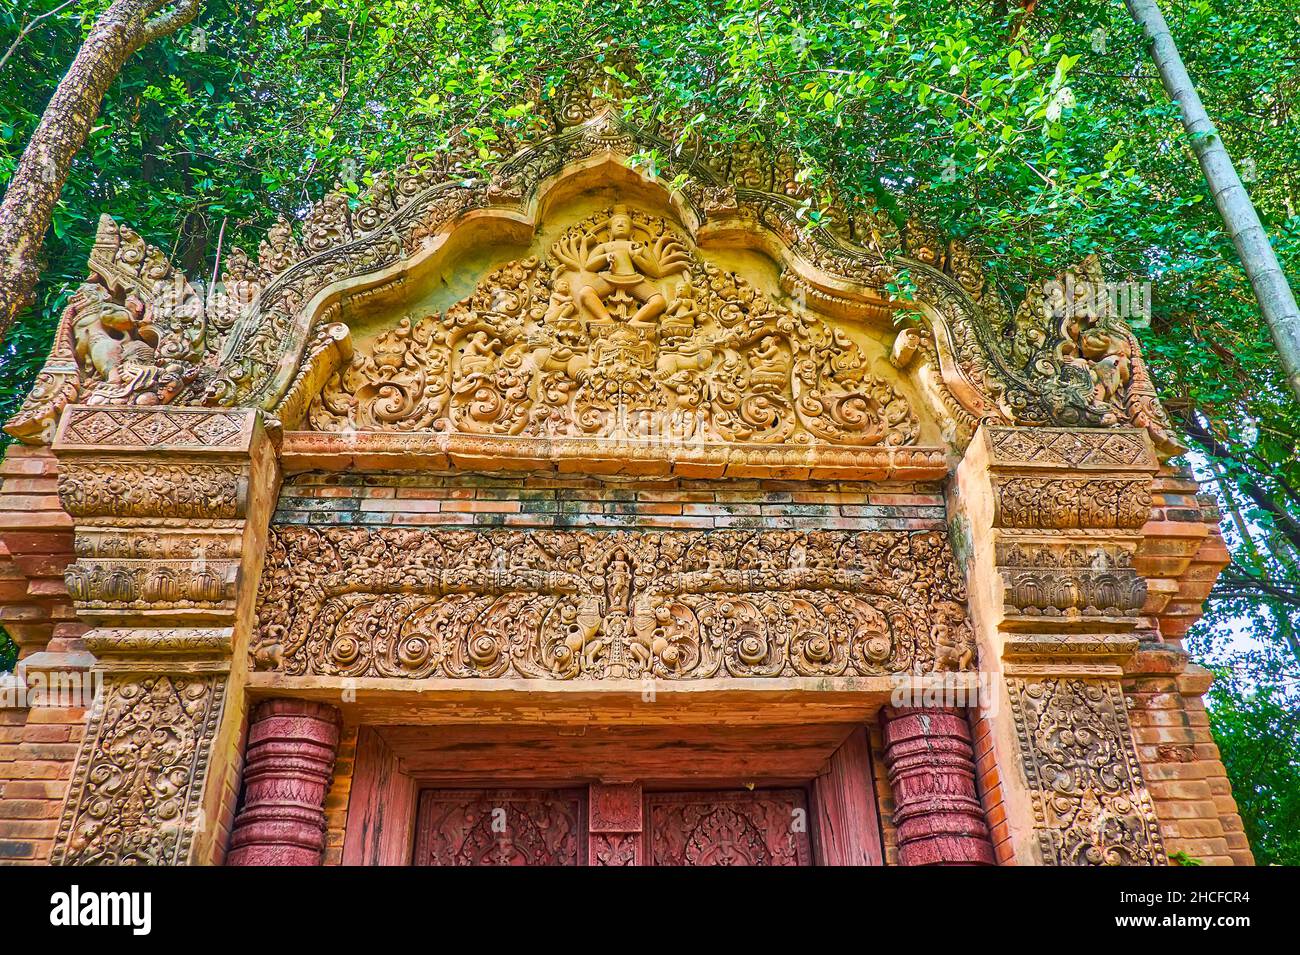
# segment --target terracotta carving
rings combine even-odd
[[[136,233],[104,219],[90,262],[91,280],[69,306],[49,362],[9,430],[26,442],[47,442],[59,411],[66,403],[200,403],[276,410],[296,426],[311,397],[347,357],[347,348],[321,347],[321,329],[335,322],[336,304],[315,312],[309,304],[398,268],[471,216],[499,208],[532,215],[544,184],[597,158],[653,152],[665,157],[658,181],[685,180],[681,198],[692,220],[740,228],[783,251],[782,285],[815,306],[884,320],[891,310],[886,288],[900,267],[910,269],[919,292],[915,331],[929,329],[899,355],[925,354],[927,361],[906,366],[927,380],[968,438],[978,420],[1075,427],[1134,425],[1148,430],[1163,454],[1178,450],[1130,330],[1104,296],[1046,293],[1037,287],[1014,312],[986,279],[975,251],[911,220],[901,232],[879,209],[836,203],[828,225],[810,227],[798,204],[807,195],[789,159],[743,144],[728,153],[693,140],[684,149],[671,129],[649,130],[630,126],[587,95],[555,114],[553,134],[525,142],[502,130],[502,148],[518,150],[484,182],[467,178],[457,147],[374,179],[353,210],[340,190],[329,191],[297,227],[283,219],[270,229],[254,260],[239,248],[230,251],[221,285],[204,298]],[[773,440],[791,418],[818,439],[838,444],[906,439],[910,427],[890,392],[832,359],[836,380],[818,380],[826,368],[783,331],[738,330],[719,354],[706,344],[713,305],[748,307],[699,267],[686,235],[666,232],[620,209],[561,241],[529,290],[546,297],[550,314],[525,321],[547,333],[535,346],[522,345],[509,308],[483,323],[431,344],[465,362],[459,417],[497,433],[536,424],[540,365],[560,389],[582,386],[582,358],[600,350],[627,365],[587,387],[596,404],[629,394],[694,410],[706,408],[695,389],[727,389],[707,409],[741,440]],[[426,428],[445,415],[440,392],[459,371],[440,367],[439,356],[413,355],[411,368],[395,369],[377,352],[369,356],[382,373],[362,363],[335,391],[365,408],[326,407],[336,419],[364,427]],[[1079,290],[1103,284],[1099,264],[1090,258],[1056,285]],[[571,333],[615,320],[610,336],[574,341]],[[781,393],[787,366],[796,395]],[[900,419],[876,425],[884,407]],[[380,397],[357,394],[368,386],[386,390]],[[657,345],[662,362],[640,357]],[[529,412],[511,413],[527,393]],[[704,333],[688,333],[698,314]],[[835,350],[834,337],[813,347]]]
[[[188,864],[194,828],[203,824],[199,799],[203,791],[211,741],[221,717],[225,694],[226,677],[160,675],[110,680],[101,709],[93,715],[73,773],[73,785],[64,808],[52,860],[55,864],[160,865]]]
[[[254,665],[293,673],[414,679],[435,676],[466,679],[511,676],[550,679],[761,677],[863,675],[974,668],[973,642],[964,609],[965,589],[944,536],[934,532],[735,532],[431,531],[388,529],[279,527],[274,530],[263,575]]]
[[[1117,681],[1062,678],[1013,678],[1008,681],[1024,766],[1033,799],[1042,863],[1052,865],[1165,865],[1159,825],[1133,747],[1123,695]]]
[[[895,446],[915,443],[919,426],[914,412],[892,386],[872,373],[870,359],[845,332],[809,315],[773,303],[738,276],[703,263],[665,220],[619,206],[580,222],[557,239],[546,262],[531,258],[508,264],[487,277],[469,299],[442,314],[404,320],[354,355],[351,365],[333,376],[310,407],[310,425],[320,431],[428,430],[490,435],[637,437],[670,437],[678,440],[808,445]]]

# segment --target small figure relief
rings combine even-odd
[[[792,365],[791,356],[782,348],[780,339],[774,335],[767,335],[762,338],[750,354],[750,369],[749,384],[752,391],[757,394],[770,394],[779,393],[788,383]]]
[[[626,206],[615,206],[609,218],[593,228],[572,230],[558,239],[553,254],[563,268],[577,273],[577,279],[569,287],[577,290],[573,298],[593,321],[609,322],[617,318],[635,325],[652,325],[668,308],[668,299],[655,281],[686,272],[690,261],[689,255],[676,237],[666,230],[656,235],[645,225],[636,225]]]
[[[630,611],[633,576],[632,569],[625,551],[619,549],[612,554],[605,570],[606,611],[611,613],[616,612],[626,613]]]

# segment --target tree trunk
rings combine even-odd
[[[108,89],[130,56],[149,42],[170,34],[196,16],[202,0],[114,0],[93,26],[47,106],[16,167],[0,207],[0,341],[18,315],[32,303],[39,272],[39,255],[55,206],[70,171],[73,158],[86,141]]]
[[[1148,40],[1165,89],[1180,108],[1182,120],[1222,218],[1241,259],[1282,362],[1282,366],[1293,393],[1300,399],[1300,310],[1253,205],[1222,142],[1199,97],[1156,0],[1125,0],[1128,10]]]

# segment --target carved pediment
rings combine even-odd
[[[588,97],[556,112],[550,135],[502,140],[513,152],[483,178],[469,175],[458,147],[376,175],[357,200],[332,190],[296,225],[282,220],[270,229],[254,257],[235,247],[222,260],[223,283],[203,295],[137,235],[104,219],[89,262],[90,280],[70,301],[49,360],[22,409],[6,429],[31,444],[49,442],[58,415],[69,402],[262,407],[297,428],[328,377],[351,358],[349,331],[338,315],[373,291],[423,271],[482,222],[526,230],[540,222],[555,192],[572,194],[578,185],[616,191],[620,175],[655,191],[682,224],[679,255],[660,276],[628,272],[626,288],[610,267],[576,269],[568,276],[555,274],[558,251],[541,252],[528,292],[561,299],[567,277],[582,339],[563,342],[562,324],[516,315],[521,336],[540,332],[558,339],[535,349],[483,326],[487,340],[432,342],[450,364],[432,377],[447,388],[443,409],[434,393],[411,403],[405,382],[378,380],[385,394],[366,409],[347,407],[371,385],[354,365],[322,407],[342,423],[314,426],[371,429],[392,414],[392,429],[511,435],[517,427],[584,436],[590,423],[569,419],[539,426],[541,371],[531,366],[571,347],[600,367],[650,349],[654,363],[644,389],[664,402],[655,409],[636,408],[637,427],[672,425],[676,409],[694,410],[705,435],[754,433],[740,440],[808,447],[906,446],[910,427],[887,390],[856,374],[811,325],[805,345],[790,331],[741,343],[746,323],[724,330],[733,342],[709,359],[700,351],[719,330],[709,314],[695,337],[679,342],[664,334],[679,314],[716,305],[747,310],[747,286],[714,288],[714,278],[685,238],[728,237],[779,262],[782,287],[830,314],[881,319],[891,312],[889,285],[905,269],[918,289],[899,362],[921,358],[909,377],[942,410],[940,428],[960,448],[981,421],[1073,427],[1142,426],[1165,455],[1179,451],[1130,329],[1094,291],[1106,285],[1095,259],[1061,278],[1061,294],[1034,291],[1013,311],[987,279],[974,251],[912,221],[900,232],[879,209],[834,208],[816,225],[801,214],[806,194],[789,159],[743,143],[726,149],[692,138],[684,146],[673,130],[636,127]],[[515,360],[529,408],[503,430],[480,370],[462,432],[455,420],[454,388],[465,347],[481,349],[496,376]],[[717,400],[677,392],[661,362],[711,364],[695,377],[717,389]],[[734,371],[767,389],[728,409],[726,376]],[[631,174],[634,155],[664,156],[660,168]],[[791,363],[790,387],[772,391],[768,383],[784,361]],[[632,381],[607,381],[627,407]],[[426,333],[417,316],[410,324],[412,341]],[[567,406],[571,417],[582,383],[576,381]],[[430,374],[415,355],[414,379]],[[588,239],[588,251],[611,239]],[[818,359],[832,362],[830,380]]]
[[[917,442],[918,416],[892,384],[872,372],[873,354],[841,328],[803,310],[785,307],[737,274],[705,261],[686,236],[663,218],[621,205],[594,212],[564,231],[544,253],[510,262],[489,274],[467,298],[439,314],[405,318],[358,349],[347,367],[334,374],[310,406],[309,425],[319,431],[432,431],[480,435],[641,439],[650,441],[894,447]]]

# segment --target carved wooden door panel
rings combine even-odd
[[[492,866],[585,865],[587,817],[584,792],[578,790],[427,790],[420,795],[414,859],[416,865],[447,866]]]
[[[710,866],[806,866],[812,864],[807,796],[801,789],[731,793],[707,792],[653,793],[646,796],[645,832],[647,864],[655,865]]]

